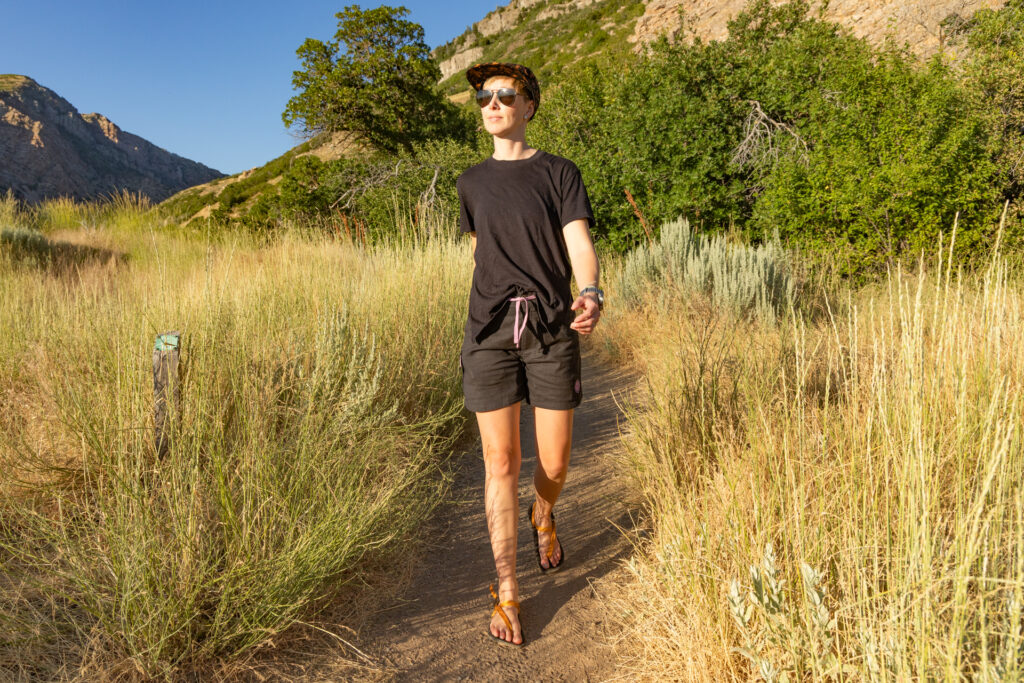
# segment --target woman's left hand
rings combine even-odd
[[[581,334],[590,334],[593,330],[600,318],[601,314],[599,306],[595,298],[588,295],[576,297],[570,309],[575,310],[584,309],[569,326]]]

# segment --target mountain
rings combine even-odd
[[[84,200],[92,200],[124,190],[144,194],[156,203],[184,188],[207,182],[224,175],[215,170],[162,149],[140,137],[122,130],[107,118],[97,113],[81,114],[65,99],[26,76],[0,74],[0,194],[9,189],[20,199],[30,203],[61,196]]]

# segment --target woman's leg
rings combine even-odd
[[[573,410],[552,410],[534,407],[536,442],[537,464],[534,475],[536,498],[534,505],[534,522],[539,527],[551,528],[551,511],[558,498],[566,479],[570,456],[572,438]],[[541,565],[546,568],[550,565],[546,556],[551,536],[549,532],[538,532],[538,542],[541,553]],[[551,560],[551,566],[557,566],[561,560],[562,551],[560,543],[556,543]]]
[[[485,487],[485,506],[490,537],[498,578],[498,591],[500,600],[518,600],[518,585],[515,574],[518,510],[518,480],[521,462],[521,450],[519,424],[521,403],[517,403],[499,410],[476,413],[482,444],[486,472]],[[522,638],[517,609],[505,606],[505,611],[513,626],[513,632],[509,633],[504,621],[496,614],[491,618],[490,631],[495,636],[511,642],[522,643]]]

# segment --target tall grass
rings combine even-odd
[[[1021,425],[1024,367],[1018,344],[1024,330],[1024,298],[1019,279],[997,253],[986,272],[964,276],[940,246],[937,266],[893,271],[882,285],[849,294],[844,311],[813,325],[793,317],[777,325],[751,323],[704,301],[681,297],[670,311],[642,319],[642,335],[616,340],[644,362],[651,393],[630,410],[634,433],[627,464],[646,496],[654,532],[646,554],[632,565],[639,581],[630,606],[638,677],[684,680],[1018,680],[1024,671],[1022,608],[1024,604],[1024,458]]]
[[[106,234],[122,234],[131,231],[153,228],[160,221],[155,212],[151,212],[152,205],[148,198],[143,195],[124,190],[113,193],[96,201],[85,202],[63,197],[46,200],[31,205],[20,202],[9,189],[0,199],[0,228],[34,230],[49,234],[64,232],[93,231],[101,228]]]
[[[8,188],[4,195],[0,196],[0,228],[5,228],[9,229],[17,226],[19,222],[20,202],[16,199],[12,190]]]
[[[86,263],[71,278],[8,259],[0,266],[0,588],[0,677],[175,677],[213,662],[237,661],[296,623],[306,620],[343,584],[364,580],[367,563],[378,563],[424,519],[442,483],[437,465],[462,426],[457,363],[451,353],[459,341],[471,259],[466,245],[439,238],[375,249],[291,232],[262,247],[240,232],[204,243],[147,225],[144,213],[130,206],[122,209],[126,223],[75,239],[106,245],[113,242],[134,256],[125,267]],[[169,455],[158,459],[153,440],[151,350],[157,332],[183,330],[181,397]],[[132,221],[145,228],[134,235],[119,232]]]

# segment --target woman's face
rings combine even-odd
[[[500,137],[507,137],[525,127],[526,123],[525,115],[532,115],[533,105],[526,95],[518,94],[512,106],[508,106],[501,104],[497,97],[492,97],[491,101],[481,109],[485,129],[490,134]],[[513,79],[505,76],[496,76],[487,80],[484,84],[484,89],[495,91],[501,88],[508,88],[517,89]]]

